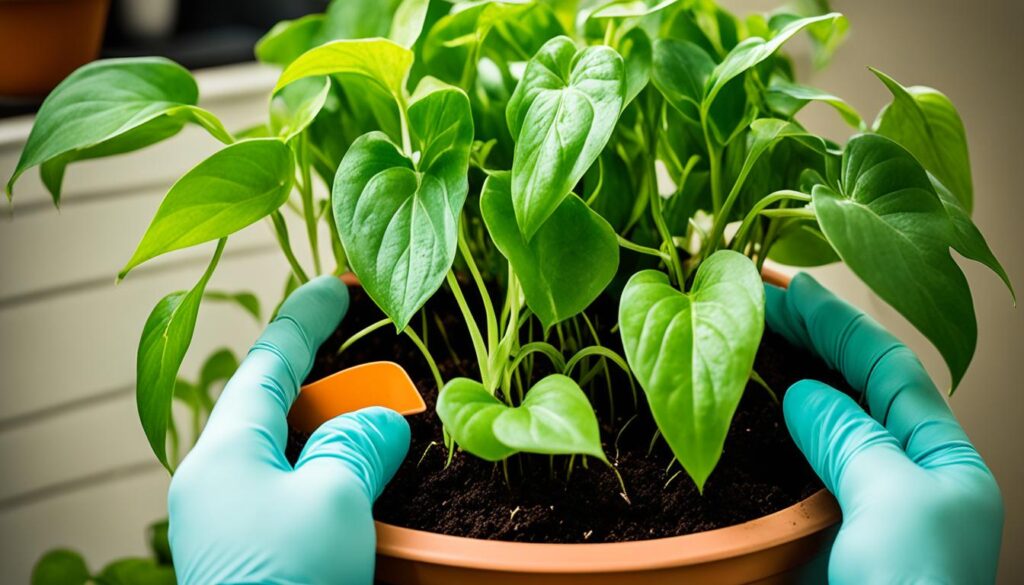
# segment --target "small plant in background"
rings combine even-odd
[[[798,6],[740,19],[707,0],[647,2],[459,2],[403,0],[391,14],[373,2],[334,1],[326,13],[278,24],[255,48],[259,60],[281,67],[266,125],[231,134],[212,113],[198,107],[196,84],[187,71],[164,59],[106,60],[83,67],[62,83],[44,103],[7,192],[25,170],[36,166],[58,205],[64,168],[72,162],[135,150],[171,137],[187,124],[199,125],[225,146],[174,183],[120,278],[148,260],[178,249],[217,241],[208,270],[193,288],[161,299],[145,325],[138,356],[139,415],[157,458],[172,469],[167,443],[177,371],[188,347],[207,285],[232,234],[262,219],[269,224],[291,268],[291,287],[323,272],[352,271],[387,318],[352,336],[354,340],[389,325],[418,345],[441,391],[436,408],[452,443],[484,460],[505,462],[519,452],[608,462],[590,396],[604,383],[611,407],[629,389],[612,383],[614,373],[642,388],[658,429],[689,476],[701,490],[719,460],[729,425],[747,383],[764,327],[764,292],[759,270],[768,258],[797,267],[841,261],[924,334],[942,354],[956,389],[973,355],[977,334],[970,289],[950,250],[990,267],[1011,287],[1006,275],[970,218],[973,194],[964,127],[950,100],[934,89],[905,86],[875,70],[894,98],[871,126],[843,99],[795,82],[793,64],[780,49],[799,33],[809,36],[817,64],[825,64],[848,30],[843,15]],[[444,380],[424,340],[427,300],[451,294],[465,322],[479,375]],[[832,107],[854,134],[843,144],[807,131],[795,117],[814,101]],[[620,334],[624,356],[602,342],[590,305],[603,294],[620,296],[617,325],[602,328]],[[300,222],[311,250],[311,263],[299,263],[287,214]],[[326,223],[333,265],[327,268],[318,239]]]

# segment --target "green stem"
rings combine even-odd
[[[638,244],[634,243],[618,234],[617,238],[620,247],[639,253],[656,257],[668,264],[671,262],[671,257],[659,250]]]
[[[291,247],[290,240],[286,223],[282,215],[279,210],[275,210],[271,215],[272,222],[278,243],[290,265],[295,276],[300,284],[308,282],[309,278],[297,260]]]
[[[498,342],[498,326],[497,319],[489,293],[466,241],[464,222],[460,221],[458,237],[458,248],[466,263],[472,277],[478,289],[483,305],[485,314],[487,334],[487,347],[490,352],[494,351]]]
[[[339,348],[336,353],[338,356],[356,342],[375,331],[391,323],[390,318],[384,318],[368,326],[349,337]]]
[[[479,329],[466,301],[463,293],[456,277],[453,271],[449,270],[446,276],[447,281],[451,289],[465,321],[470,334],[477,360],[479,365],[482,383],[487,386],[491,379],[488,364],[488,360],[489,356],[482,336]]]
[[[801,192],[789,190],[780,190],[769,195],[759,201],[748,213],[742,222],[740,227],[734,237],[731,246],[733,250],[742,251],[746,245],[749,232],[759,215],[762,215],[768,206],[780,201],[793,200],[807,202],[811,202],[811,197]]]
[[[308,152],[308,134],[304,132],[300,135],[298,149],[298,162],[301,174],[300,192],[307,233],[312,255],[314,269],[317,274],[322,273],[322,268],[318,240],[317,221],[312,182]]]
[[[444,382],[436,363],[428,349],[421,339],[410,326],[406,328],[403,332],[418,348],[427,362],[436,384],[439,391],[444,387]]]

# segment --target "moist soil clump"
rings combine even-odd
[[[627,378],[613,373],[612,384],[616,415],[613,420],[605,383],[599,380],[593,387],[592,401],[600,419],[604,450],[624,480],[628,492],[624,494],[614,474],[601,461],[575,458],[569,474],[570,458],[530,455],[510,457],[506,468],[456,450],[449,465],[440,422],[434,411],[438,391],[424,359],[414,345],[389,327],[373,333],[337,355],[337,348],[352,334],[383,317],[361,288],[352,287],[352,309],[318,354],[308,381],[314,381],[349,366],[376,360],[393,360],[405,366],[425,399],[428,411],[408,418],[413,436],[408,456],[375,505],[375,518],[391,524],[438,533],[484,539],[553,543],[616,542],[676,536],[720,528],[758,518],[794,504],[823,487],[787,433],[781,408],[763,387],[749,383],[732,422],[721,460],[701,494],[673,457],[663,439],[654,439],[656,430],[639,387],[636,407]],[[754,368],[780,397],[793,382],[806,378],[818,379],[850,393],[845,381],[817,358],[766,329]],[[446,295],[438,295],[426,307],[427,342],[444,379],[477,374],[463,319]],[[615,300],[601,299],[589,311],[603,343],[621,353],[618,336],[608,330],[615,322]],[[289,437],[288,456],[293,463],[308,437],[292,430]],[[413,320],[419,330],[425,323]]]

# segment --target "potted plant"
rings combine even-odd
[[[36,165],[58,204],[63,171],[72,161],[134,150],[169,137],[192,122],[226,145],[174,183],[122,274],[171,250],[217,241],[209,267],[195,287],[161,299],[145,325],[138,353],[139,415],[155,455],[171,470],[167,441],[177,371],[188,347],[207,284],[231,235],[261,219],[269,223],[291,268],[288,289],[325,270],[318,227],[327,223],[334,273],[358,276],[353,311],[318,357],[311,380],[362,360],[397,358],[414,376],[432,411],[413,418],[412,453],[378,503],[378,578],[389,583],[523,582],[608,583],[665,582],[687,577],[739,583],[777,578],[800,569],[825,547],[839,513],[786,435],[777,401],[789,383],[805,376],[838,380],[824,365],[765,329],[762,271],[770,282],[785,283],[762,267],[768,258],[799,267],[841,261],[934,343],[949,367],[955,390],[975,351],[976,327],[969,287],[950,250],[985,264],[1011,285],[969,215],[973,197],[964,128],[952,103],[935,89],[905,86],[876,71],[894,98],[871,126],[839,97],[797,83],[782,45],[800,33],[809,36],[818,63],[825,63],[847,30],[841,14],[789,10],[739,19],[709,1],[583,3],[579,9],[554,1],[461,3],[404,0],[391,11],[368,2],[334,2],[326,13],[279,24],[255,47],[258,59],[282,67],[266,125],[232,134],[197,104],[196,85],[187,71],[161,58],[101,61],[76,70],[44,103],[7,193],[22,172]],[[811,101],[831,105],[855,134],[843,143],[809,133],[795,117]],[[301,220],[312,262],[299,263],[285,212]],[[326,199],[317,195],[318,179],[331,188]]]

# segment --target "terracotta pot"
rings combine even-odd
[[[0,0],[0,67],[0,96],[44,96],[77,68],[96,58],[100,50],[110,0]]]
[[[630,542],[585,544],[543,544],[471,539],[404,528],[377,522],[377,579],[380,584],[395,585],[674,585],[689,583],[737,584],[758,583],[825,582],[826,559],[842,514],[830,493],[821,490],[803,501],[768,516],[726,528],[682,536]],[[789,277],[767,269],[764,274],[765,281],[785,287]]]

